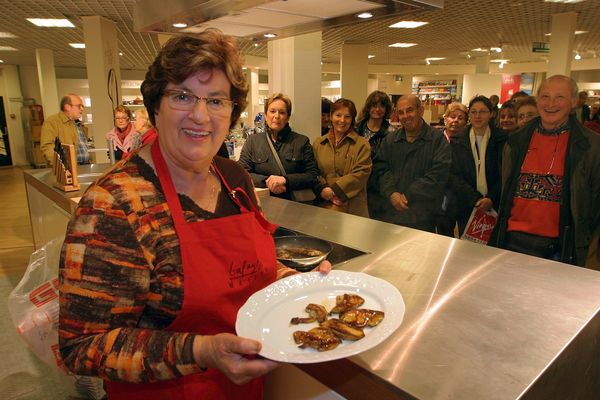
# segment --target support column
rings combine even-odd
[[[368,94],[368,44],[359,44],[346,43],[342,44],[340,69],[341,81],[341,97],[352,100],[355,104],[358,110],[362,107]]]
[[[100,16],[82,16],[83,23],[87,72],[93,117],[93,130],[91,130],[96,148],[107,148],[105,134],[114,127],[113,118],[113,108],[122,103],[118,43],[116,29],[116,23]],[[108,158],[104,152],[96,152],[96,162],[109,162]]]
[[[573,58],[573,51],[574,33],[576,28],[577,16],[576,12],[569,12],[565,13],[555,14],[552,17],[552,32],[550,46],[550,54],[547,77],[558,74],[570,76],[571,72],[571,65]]]
[[[49,49],[36,49],[36,60],[41,99],[40,102],[43,108],[44,114],[46,117],[58,113],[60,110],[59,102],[60,98],[63,94],[58,95],[53,51]]]
[[[247,71],[247,75],[249,84],[248,101],[248,105],[246,109],[248,115],[247,122],[249,126],[253,126],[254,118],[260,111],[264,111],[262,107],[259,103],[260,96],[259,95],[259,69],[254,67],[249,67]]]
[[[290,124],[294,130],[309,137],[311,140],[320,136],[321,72],[321,44],[322,36],[320,31],[308,34],[268,42],[269,72],[269,94],[281,92],[289,96],[292,101],[292,114]]]

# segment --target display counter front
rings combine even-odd
[[[600,393],[600,347],[597,339],[600,335],[600,273],[594,271],[341,213],[271,197],[262,197],[261,202],[267,218],[280,226],[359,250],[364,254],[334,265],[335,269],[366,273],[390,282],[401,292],[406,306],[404,319],[399,329],[389,338],[375,348],[347,359],[318,364],[307,364],[281,368],[278,376],[287,394],[286,399],[308,399],[310,395],[300,396],[302,385],[287,371],[299,369],[332,391],[313,398],[326,399],[593,399]],[[37,203],[32,204],[30,193],[36,191],[53,204],[47,213],[62,213],[67,220],[82,192],[65,193],[53,188],[49,170],[32,170],[25,173],[32,215],[36,212]],[[80,174],[101,172],[82,168]],[[41,222],[32,216],[32,225]]]

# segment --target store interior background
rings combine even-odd
[[[349,43],[365,45],[369,56],[366,89],[361,98],[353,98],[359,110],[368,92],[378,89],[393,95],[419,93],[426,100],[425,89],[420,87],[427,83],[453,86],[451,96],[465,103],[475,94],[500,95],[510,81],[520,80],[527,83],[513,85],[511,90],[535,90],[546,74],[552,53],[532,52],[533,42],[552,44],[552,19],[555,14],[576,12],[575,30],[585,32],[572,36],[571,76],[590,94],[589,105],[600,101],[600,4],[598,0],[583,0],[569,5],[546,0],[505,0],[501,1],[427,0],[433,6],[396,16],[363,21],[319,32],[322,42],[320,53],[321,95],[334,100],[343,94],[342,61],[342,47]],[[68,42],[84,43],[82,16],[97,15],[115,22],[120,80],[119,98],[122,103],[141,101],[139,89],[147,67],[160,47],[161,40],[178,29],[163,34],[134,32],[134,15],[140,4],[151,4],[152,0],[107,0],[60,4],[25,0],[17,4],[7,5],[0,19],[0,30],[18,36],[14,38],[0,36],[0,93],[6,110],[9,139],[13,165],[36,165],[33,140],[25,131],[21,109],[24,103],[35,101],[39,105],[45,89],[40,83],[39,50],[50,51],[54,59],[57,100],[49,107],[43,107],[46,117],[56,112],[61,94],[72,92],[80,94],[88,106],[84,112],[84,119],[93,135],[97,147],[103,147],[105,127],[112,125],[112,115],[108,112],[97,112],[91,102],[85,50],[70,48]],[[248,77],[257,87],[258,96],[252,96],[252,109],[248,108],[242,119],[243,124],[252,125],[255,114],[262,110],[262,102],[273,90],[269,85],[269,52],[273,44],[284,40],[247,37],[239,39],[245,57]],[[70,18],[76,28],[37,28],[25,20],[30,17]],[[443,109],[442,101],[430,101],[425,116],[426,121],[436,122]],[[401,20],[426,21],[427,25],[414,29],[391,29],[388,25]],[[292,126],[302,125],[302,115],[295,106],[291,121]],[[389,48],[392,42],[410,42],[418,45],[408,48]],[[287,3],[304,3],[309,11],[314,0],[291,0]],[[319,98],[314,98],[314,120],[318,118]],[[299,130],[312,138],[317,133]],[[130,104],[133,112],[142,105]],[[1,46],[11,46],[17,50],[10,51]],[[491,47],[500,47],[502,52],[493,51]],[[211,3],[202,0],[187,3]],[[339,5],[341,1],[337,0],[330,5]],[[508,60],[501,66],[498,60]],[[291,98],[297,104],[297,94]],[[444,58],[436,61],[430,57]]]

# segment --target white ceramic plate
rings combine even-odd
[[[262,342],[261,356],[272,360],[291,363],[316,363],[349,357],[370,349],[385,340],[400,326],[404,315],[405,307],[401,294],[395,287],[386,281],[366,274],[342,271],[332,271],[326,275],[315,272],[294,275],[276,282],[251,296],[238,312],[236,324],[236,331],[239,336],[255,339]],[[319,325],[316,323],[310,324],[290,325],[291,317],[306,317],[305,307],[310,303],[321,304],[328,310],[334,307],[336,296],[345,293],[355,293],[364,298],[365,302],[361,308],[385,311],[385,319],[375,328],[365,328],[365,337],[357,341],[345,341],[333,350],[322,352],[309,348],[302,349],[293,341],[292,333],[297,330],[307,331]]]

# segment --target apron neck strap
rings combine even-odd
[[[157,138],[151,146],[151,156],[156,168],[157,176],[161,185],[170,210],[175,223],[184,223],[185,219],[183,215],[183,211],[168,168],[159,146],[159,138]]]

